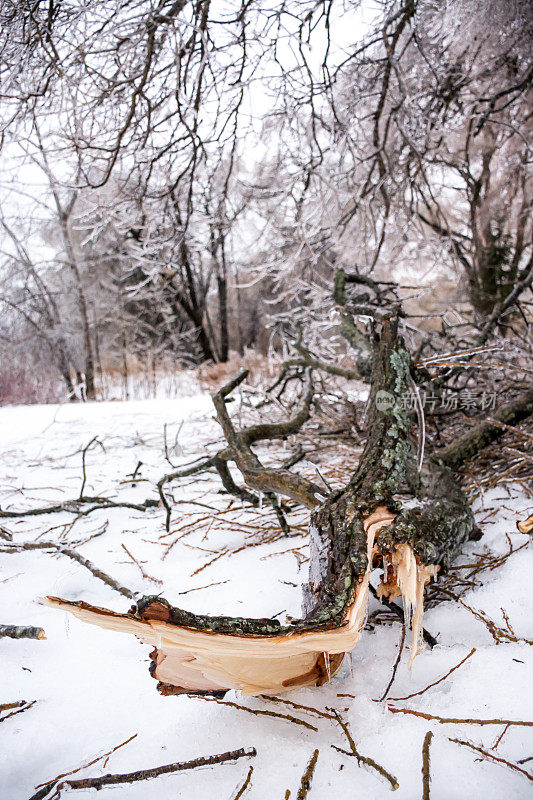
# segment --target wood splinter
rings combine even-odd
[[[520,532],[524,534],[529,534],[533,532],[533,515],[530,515],[527,519],[523,520],[517,522],[517,527]]]
[[[16,639],[28,638],[41,640],[46,638],[45,631],[41,627],[27,626],[5,625],[0,625],[0,638],[4,638],[4,637]]]
[[[359,639],[365,623],[368,603],[368,587],[375,537],[379,530],[393,521],[394,516],[383,507],[368,516],[364,524],[368,545],[368,564],[342,625],[330,630],[310,630],[306,632],[284,632],[279,635],[261,636],[218,633],[208,629],[198,630],[172,622],[172,608],[157,600],[147,604],[140,613],[117,614],[82,602],[72,602],[53,597],[44,598],[45,604],[68,611],[83,621],[111,630],[135,634],[142,642],[155,646],[153,676],[166,686],[178,687],[182,691],[225,691],[233,688],[241,690],[245,695],[276,694],[301,686],[320,685],[330,680],[340,667],[345,653],[351,651]]]

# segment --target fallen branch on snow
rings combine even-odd
[[[44,800],[55,787],[56,791],[55,796],[64,788],[72,790],[93,788],[98,790],[105,786],[136,782],[150,779],[167,774],[237,760],[244,757],[253,757],[258,754],[254,748],[241,748],[241,749],[205,757],[200,757],[190,761],[174,763],[129,773],[115,774],[108,774],[100,777],[61,781],[59,784],[53,783],[48,784],[33,795],[29,800]]]
[[[30,639],[46,639],[44,628],[29,626],[0,625],[0,638],[7,637],[15,639],[29,638]]]

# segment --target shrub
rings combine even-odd
[[[34,374],[29,370],[22,367],[5,366],[0,366],[0,405],[13,405],[60,402],[63,398],[57,381],[48,376]]]

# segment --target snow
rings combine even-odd
[[[341,796],[380,800],[391,792],[387,781],[330,746],[347,747],[340,729],[332,722],[256,698],[225,697],[248,706],[298,715],[320,728],[318,734],[280,719],[260,717],[192,697],[161,697],[148,673],[149,649],[133,637],[107,632],[40,605],[37,599],[48,593],[125,611],[131,603],[71,559],[45,551],[0,553],[0,623],[43,626],[47,637],[44,641],[0,639],[2,673],[0,701],[37,700],[31,709],[1,722],[0,797],[12,800],[31,797],[37,785],[88,762],[137,733],[135,738],[104,761],[77,772],[74,778],[135,770],[255,745],[258,757],[100,790],[99,798],[233,798],[252,764],[254,768],[249,798],[296,797],[303,773],[315,748],[321,750],[308,798]],[[74,518],[69,513],[0,521],[18,543],[36,539],[74,542],[106,529],[78,550],[122,584],[141,594],[162,592],[170,601],[197,612],[266,616],[280,613],[300,616],[301,582],[307,578],[307,566],[295,552],[307,554],[307,538],[280,540],[228,553],[193,575],[225,546],[230,552],[258,540],[235,522],[258,519],[237,508],[224,524],[210,524],[210,508],[182,503],[173,507],[171,531],[186,523],[185,512],[197,514],[198,528],[166,550],[178,533],[164,539],[164,517],[160,507],[144,513],[123,509],[100,510],[63,529]],[[87,452],[87,494],[100,494],[138,503],[155,495],[154,481],[173,468],[165,461],[163,427],[171,447],[178,432],[181,462],[212,452],[221,439],[208,394],[179,399],[0,408],[0,502],[3,510],[26,508],[77,497],[81,484],[81,449],[96,435],[105,449],[95,445]],[[334,706],[345,716],[361,754],[374,758],[398,779],[397,800],[421,797],[422,742],[427,729],[435,731],[431,747],[432,800],[461,800],[475,793],[486,800],[527,798],[529,780],[502,766],[476,760],[476,753],[449,741],[448,737],[466,739],[487,749],[493,747],[504,726],[447,725],[389,711],[386,703],[375,702],[385,691],[398,650],[401,628],[395,624],[365,631],[352,656],[329,686],[292,692],[288,699],[322,709]],[[484,624],[463,607],[448,601],[426,612],[423,623],[438,639],[437,648],[421,651],[409,672],[407,646],[389,696],[403,697],[440,678],[475,647],[476,651],[451,677],[420,695],[393,705],[447,717],[533,719],[530,646],[522,642],[496,644]],[[530,584],[533,554],[527,547],[510,556],[499,568],[481,574],[482,585],[464,594],[463,601],[503,625],[503,607],[518,637],[533,639]],[[493,505],[501,510],[483,524],[484,539],[468,545],[462,558],[467,562],[474,552],[506,553],[506,533],[517,548],[528,538],[516,531],[516,521],[531,514],[531,503],[518,488],[495,487],[476,505],[480,520]],[[198,502],[225,509],[229,501],[213,475],[204,474],[172,485],[174,500]],[[494,753],[513,762],[533,754],[532,728],[509,727]],[[120,545],[124,545],[160,585],[145,579]],[[144,462],[137,485],[122,484],[140,461]],[[267,515],[265,525],[275,529],[273,518]]]

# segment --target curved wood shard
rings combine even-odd
[[[529,534],[533,532],[533,515],[530,515],[527,519],[523,520],[517,522],[517,527],[520,532],[524,534]]]
[[[396,545],[391,557],[391,564],[383,571],[386,581],[378,587],[377,593],[379,598],[403,596],[403,600],[406,624],[411,625],[412,635],[411,651],[408,665],[410,669],[418,652],[422,629],[424,588],[427,583],[437,575],[438,565],[424,565],[418,563],[412,547],[407,542]]]
[[[247,695],[279,693],[298,687],[322,684],[329,681],[341,666],[345,652],[351,651],[359,639],[366,619],[368,599],[368,587],[376,534],[380,529],[394,520],[394,515],[384,507],[379,507],[364,522],[367,544],[368,565],[356,589],[354,600],[350,605],[341,625],[329,630],[313,630],[269,636],[240,635],[218,633],[208,630],[198,630],[175,624],[170,621],[168,608],[162,603],[151,603],[142,620],[130,614],[119,614],[81,602],[73,602],[49,596],[44,601],[47,605],[68,611],[81,620],[111,630],[133,634],[147,644],[155,645],[153,676],[163,684],[185,691],[214,691],[238,689]]]

